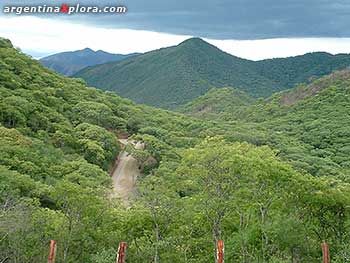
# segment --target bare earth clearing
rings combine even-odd
[[[139,167],[138,161],[131,155],[125,151],[124,151],[119,154],[118,159],[116,163],[116,167],[112,173],[113,187],[113,196],[121,198],[124,202],[128,203],[133,194],[135,190],[136,179],[141,174]],[[125,145],[131,144],[136,148],[134,149],[143,150],[144,148],[144,144],[140,142],[130,141],[121,138],[120,142]]]

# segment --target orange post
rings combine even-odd
[[[217,263],[224,263],[224,244],[223,240],[218,240],[217,245]]]
[[[53,263],[55,262],[56,252],[57,246],[57,242],[55,240],[51,240],[50,243],[50,248],[48,260],[48,263]]]
[[[329,247],[327,243],[325,242],[323,242],[322,245],[323,261],[323,263],[330,263],[330,258]]]
[[[125,263],[126,257],[126,253],[127,243],[125,242],[120,242],[119,245],[117,256],[117,263]]]

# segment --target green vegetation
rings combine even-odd
[[[67,76],[71,76],[86,67],[89,66],[101,64],[113,61],[119,61],[126,58],[134,56],[139,55],[138,53],[134,53],[125,55],[108,53],[101,50],[97,51],[96,52],[88,48],[76,51],[68,52],[64,52],[48,56],[40,59],[40,63],[49,68],[57,72]]]
[[[165,48],[147,53],[140,56],[124,60],[119,63],[109,63],[86,68],[74,75],[85,79],[89,85],[108,90],[114,90],[122,96],[127,97],[137,102],[155,106],[173,109],[188,102],[215,87],[232,86],[238,87],[250,91],[258,96],[262,96],[264,91],[260,88],[262,85],[268,89],[273,87],[274,83],[264,77],[257,74],[249,65],[249,61],[232,56],[207,43],[200,39],[194,38],[186,41],[175,47]]]
[[[212,90],[204,100],[212,103],[223,102],[212,111],[215,121],[197,119],[180,114],[135,104],[112,93],[86,87],[82,80],[65,78],[43,67],[37,62],[14,49],[9,41],[0,39],[0,261],[15,263],[29,263],[46,262],[49,239],[58,240],[57,263],[105,263],[114,261],[118,241],[128,241],[128,262],[180,262],[212,262],[215,256],[215,241],[221,238],[225,240],[226,262],[321,262],[320,242],[325,239],[331,246],[332,262],[340,263],[348,261],[350,212],[350,186],[347,182],[348,168],[345,155],[326,156],[330,151],[346,154],[348,139],[347,118],[349,74],[340,73],[314,83],[312,87],[318,87],[317,96],[306,87],[300,87],[299,93],[289,97],[302,98],[299,102],[288,100],[288,107],[280,104],[285,93],[276,95],[267,101],[254,102],[240,91],[229,88],[219,90],[220,101],[209,99],[218,91]],[[133,154],[144,168],[142,177],[138,179],[138,193],[130,208],[126,209],[118,199],[111,198],[111,181],[108,172],[121,149],[117,138],[126,134],[134,139],[145,143],[145,151],[134,150]],[[233,118],[227,110],[235,111],[241,107],[244,111]],[[151,157],[155,160],[150,166],[145,161]],[[313,123],[318,113],[323,119]],[[198,106],[203,102],[199,98],[194,104]],[[230,97],[235,101],[233,106],[229,105]],[[302,164],[313,164],[312,169]],[[310,146],[320,146],[317,151]]]
[[[270,96],[275,92],[291,88],[296,84],[306,82],[315,77],[326,75],[335,70],[347,68],[350,64],[350,55],[334,55],[323,53],[312,53],[301,56],[279,59],[265,60],[256,62],[239,58],[226,53],[198,38],[194,38],[185,41],[177,46],[162,49],[154,51],[118,62],[112,62],[83,69],[75,75],[86,80],[89,85],[103,89],[115,91],[120,95],[131,99],[136,102],[169,109],[178,108],[204,94],[212,88],[220,88],[229,86],[237,88],[256,98]]]
[[[15,50],[7,40],[0,39],[0,179],[1,220],[0,227],[0,259],[9,258],[10,262],[44,262],[47,256],[47,243],[51,237],[59,241],[58,262],[99,262],[99,258],[114,249],[119,240],[129,240],[129,232],[134,230],[134,225],[127,220],[145,211],[139,208],[129,213],[120,206],[118,200],[110,202],[108,196],[111,192],[111,182],[108,171],[121,149],[117,140],[118,134],[139,133],[148,145],[146,152],[150,152],[156,158],[158,163],[169,158],[174,160],[179,159],[179,148],[192,146],[198,141],[197,136],[203,127],[199,125],[199,121],[189,119],[181,115],[136,105],[113,94],[86,87],[80,80],[67,79],[44,68],[37,62]]]
[[[188,113],[186,114],[205,119],[215,119],[219,116],[226,113],[230,113],[230,116],[234,119],[232,116],[236,114],[239,115],[241,110],[244,106],[249,106],[255,101],[245,93],[237,89],[227,87],[225,88],[214,88],[208,91],[206,94],[195,99],[193,101],[178,109],[179,112]]]
[[[238,133],[245,133],[245,137],[261,138],[259,144],[267,144],[279,150],[279,156],[291,162],[295,168],[306,171],[314,175],[337,176],[348,182],[347,176],[350,172],[348,147],[349,149],[350,124],[348,116],[350,109],[350,71],[344,70],[335,73],[315,81],[308,85],[300,85],[294,89],[276,94],[269,99],[253,101],[249,103],[238,103],[242,95],[235,95],[232,100],[227,94],[227,101],[222,95],[222,91],[214,90],[192,102],[183,110],[188,114],[203,118],[225,121],[230,121]],[[215,110],[203,113],[199,110],[205,107]],[[251,130],[259,131],[260,136],[256,136]],[[223,98],[218,101],[214,98]]]
[[[350,67],[350,56],[347,54],[340,54],[334,55],[323,52],[315,52],[299,56],[284,58],[269,59],[255,62],[255,68],[258,73],[279,84],[280,86],[289,88],[301,83],[312,81],[316,78],[329,74],[336,70],[344,69]]]

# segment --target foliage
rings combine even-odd
[[[214,100],[213,98],[221,96],[221,92],[215,90],[200,98],[186,108],[188,114],[203,118],[225,121],[230,121],[230,131],[226,132],[227,138],[233,141],[248,141],[257,145],[266,144],[279,150],[279,156],[291,162],[297,169],[306,171],[316,176],[336,176],[344,180],[348,180],[346,175],[350,173],[348,152],[350,124],[348,116],[350,101],[350,71],[343,70],[314,81],[308,85],[300,85],[294,89],[277,94],[265,100],[257,100],[247,104],[235,103],[239,98],[224,100]],[[200,114],[197,109],[204,106],[219,110],[214,110],[206,114]]]
[[[214,262],[216,240],[223,237],[227,262],[320,262],[320,242],[325,239],[332,247],[332,260],[345,263],[348,259],[350,191],[348,181],[348,83],[347,74],[334,75],[315,83],[323,88],[312,94],[304,86],[302,98],[290,105],[281,105],[281,93],[265,101],[253,102],[238,90],[223,89],[220,98],[231,97],[237,104],[231,107],[227,100],[212,112],[216,120],[199,120],[181,114],[135,104],[112,93],[89,88],[80,80],[66,78],[52,72],[13,48],[9,41],[0,38],[0,261],[37,263],[47,261],[48,245],[51,238],[58,242],[56,263],[102,263],[115,261],[115,254],[119,241],[128,241],[128,262]],[[145,168],[145,173],[138,179],[136,199],[127,209],[119,199],[111,197],[111,179],[107,172],[122,149],[118,142],[119,135],[145,143],[144,151],[128,149]],[[193,43],[187,42],[181,47],[189,52]],[[202,101],[218,102],[210,98],[215,91]],[[230,109],[238,110],[243,109],[230,117]]]
[[[156,166],[156,162],[149,162],[149,158],[157,157],[157,161],[175,156],[179,158],[180,148],[189,147],[204,128],[198,120],[187,118],[181,115],[136,105],[111,93],[85,87],[82,81],[75,79],[67,79],[44,68],[37,62],[13,48],[10,41],[1,39],[0,52],[0,183],[1,218],[0,233],[0,261],[8,258],[9,262],[43,262],[47,257],[47,247],[50,239],[58,240],[58,262],[96,262],[108,259],[108,251],[115,250],[118,241],[127,239],[128,233],[135,226],[126,222],[136,214],[141,215],[145,208],[138,209],[128,212],[118,206],[119,200],[110,201],[111,180],[107,172],[121,150],[118,140],[119,134],[140,132],[138,136],[144,137],[147,144],[147,150],[138,155],[149,174]],[[149,135],[151,127],[159,127],[160,133],[155,133],[159,138]],[[181,132],[174,132],[181,126]]]
[[[233,115],[235,114],[239,115],[241,110],[243,106],[249,106],[254,100],[245,93],[237,89],[226,87],[228,88],[213,89],[209,90],[206,94],[197,98],[179,109],[177,110],[179,111],[196,117],[208,119],[214,119],[219,115],[223,113],[228,112]]]
[[[308,82],[312,78],[326,75],[335,70],[344,69],[350,65],[350,56],[346,54],[334,55],[326,53],[311,53],[295,57],[256,61],[245,60],[226,53],[198,38],[193,38],[185,41],[177,46],[156,50],[145,54],[120,61],[107,63],[86,68],[74,75],[83,78],[90,85],[106,90],[112,90],[124,97],[128,97],[137,102],[159,107],[170,109],[178,108],[204,94],[213,88],[220,88],[229,86],[237,88],[253,97],[267,97],[279,91],[294,87],[298,83]]]

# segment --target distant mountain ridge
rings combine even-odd
[[[137,102],[164,108],[172,109],[184,104],[205,93],[212,88],[230,86],[237,87],[249,92],[258,96],[265,96],[269,94],[260,88],[261,84],[265,87],[272,89],[276,83],[256,73],[254,69],[250,66],[250,61],[236,57],[222,51],[216,47],[198,38],[193,38],[187,40],[176,46],[164,48],[146,53],[137,57],[129,58],[119,62],[114,62],[86,68],[74,75],[74,77],[80,77],[87,81],[88,84],[106,90],[114,90],[120,95],[131,99]]]
[[[115,91],[120,95],[131,99],[139,103],[170,109],[178,108],[188,103],[194,99],[204,94],[213,88],[232,87],[242,90],[252,97],[267,97],[277,92],[294,87],[297,83],[308,83],[313,79],[329,74],[335,70],[347,68],[350,64],[350,55],[345,54],[333,55],[322,52],[309,53],[301,56],[256,61],[252,61],[236,57],[224,52],[212,45],[199,38],[191,38],[178,45],[149,52],[142,55],[115,62],[87,67],[73,76],[83,78],[88,84],[102,89]]]
[[[106,52],[101,50],[95,51],[89,48],[84,48],[86,49],[81,50],[65,52],[59,53],[45,57],[40,60],[41,64],[63,75],[70,76],[74,74],[80,70],[88,66],[91,66],[113,61],[119,61],[126,58],[134,56],[139,55],[139,53],[133,53],[125,55],[119,54],[114,54]]]
[[[259,61],[253,63],[255,71],[280,85],[281,86],[291,88],[300,83],[307,82],[311,82],[315,79],[329,74],[334,71],[344,69],[350,66],[350,54],[340,54],[334,55],[324,52],[313,52],[298,56],[283,58],[268,59]]]

